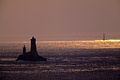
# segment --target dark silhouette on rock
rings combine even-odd
[[[20,60],[29,61],[47,61],[47,59],[41,56],[39,56],[37,51],[36,44],[36,39],[33,37],[32,36],[31,43],[31,48],[30,52],[26,52],[26,48],[24,44],[23,50],[23,54],[18,56],[17,60],[16,61]]]

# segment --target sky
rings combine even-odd
[[[34,36],[39,40],[85,40],[98,39],[102,39],[102,34],[106,32],[106,37],[109,39],[120,39],[120,0],[0,0],[0,42],[5,41],[26,41],[32,37],[33,36]]]

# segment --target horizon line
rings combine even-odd
[[[36,41],[37,43],[42,42],[55,42],[53,41],[57,42],[68,41],[77,41],[86,42],[89,41],[87,42],[92,41],[97,41],[110,42],[117,42],[115,41],[120,42],[120,39],[108,39],[104,40],[100,39],[88,39],[84,40],[82,39],[80,40],[38,40]],[[31,41],[0,41],[0,43],[29,43]]]

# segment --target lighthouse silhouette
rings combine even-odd
[[[37,52],[36,45],[36,39],[33,37],[32,36],[31,43],[31,52]]]
[[[33,56],[37,56],[38,55],[36,45],[36,38],[32,37],[31,42],[31,48],[30,52],[31,52]]]
[[[105,33],[103,33],[103,41],[105,41],[106,40]]]
[[[23,50],[23,54],[18,56],[17,60],[16,61],[20,60],[29,61],[47,61],[47,59],[43,57],[38,55],[36,44],[36,38],[32,37],[33,38],[29,40],[31,40],[31,45],[30,52],[26,52],[26,48],[24,44]]]

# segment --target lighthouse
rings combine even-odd
[[[38,55],[36,47],[36,38],[32,37],[31,42],[31,48],[30,52],[31,52],[33,56],[37,56]]]
[[[33,37],[32,36],[31,43],[31,52],[37,52],[36,45],[36,39]]]
[[[26,48],[24,44],[23,51],[23,55],[27,54],[26,53]]]
[[[103,40],[106,40],[105,35],[105,33],[103,33]]]
[[[31,47],[29,52],[26,52],[26,48],[24,44],[23,50],[23,54],[18,56],[18,59],[17,57],[16,61],[20,60],[29,61],[47,61],[47,58],[45,58],[41,56],[39,56],[37,51],[36,44],[36,38],[32,37],[33,38],[29,40],[31,40]]]

